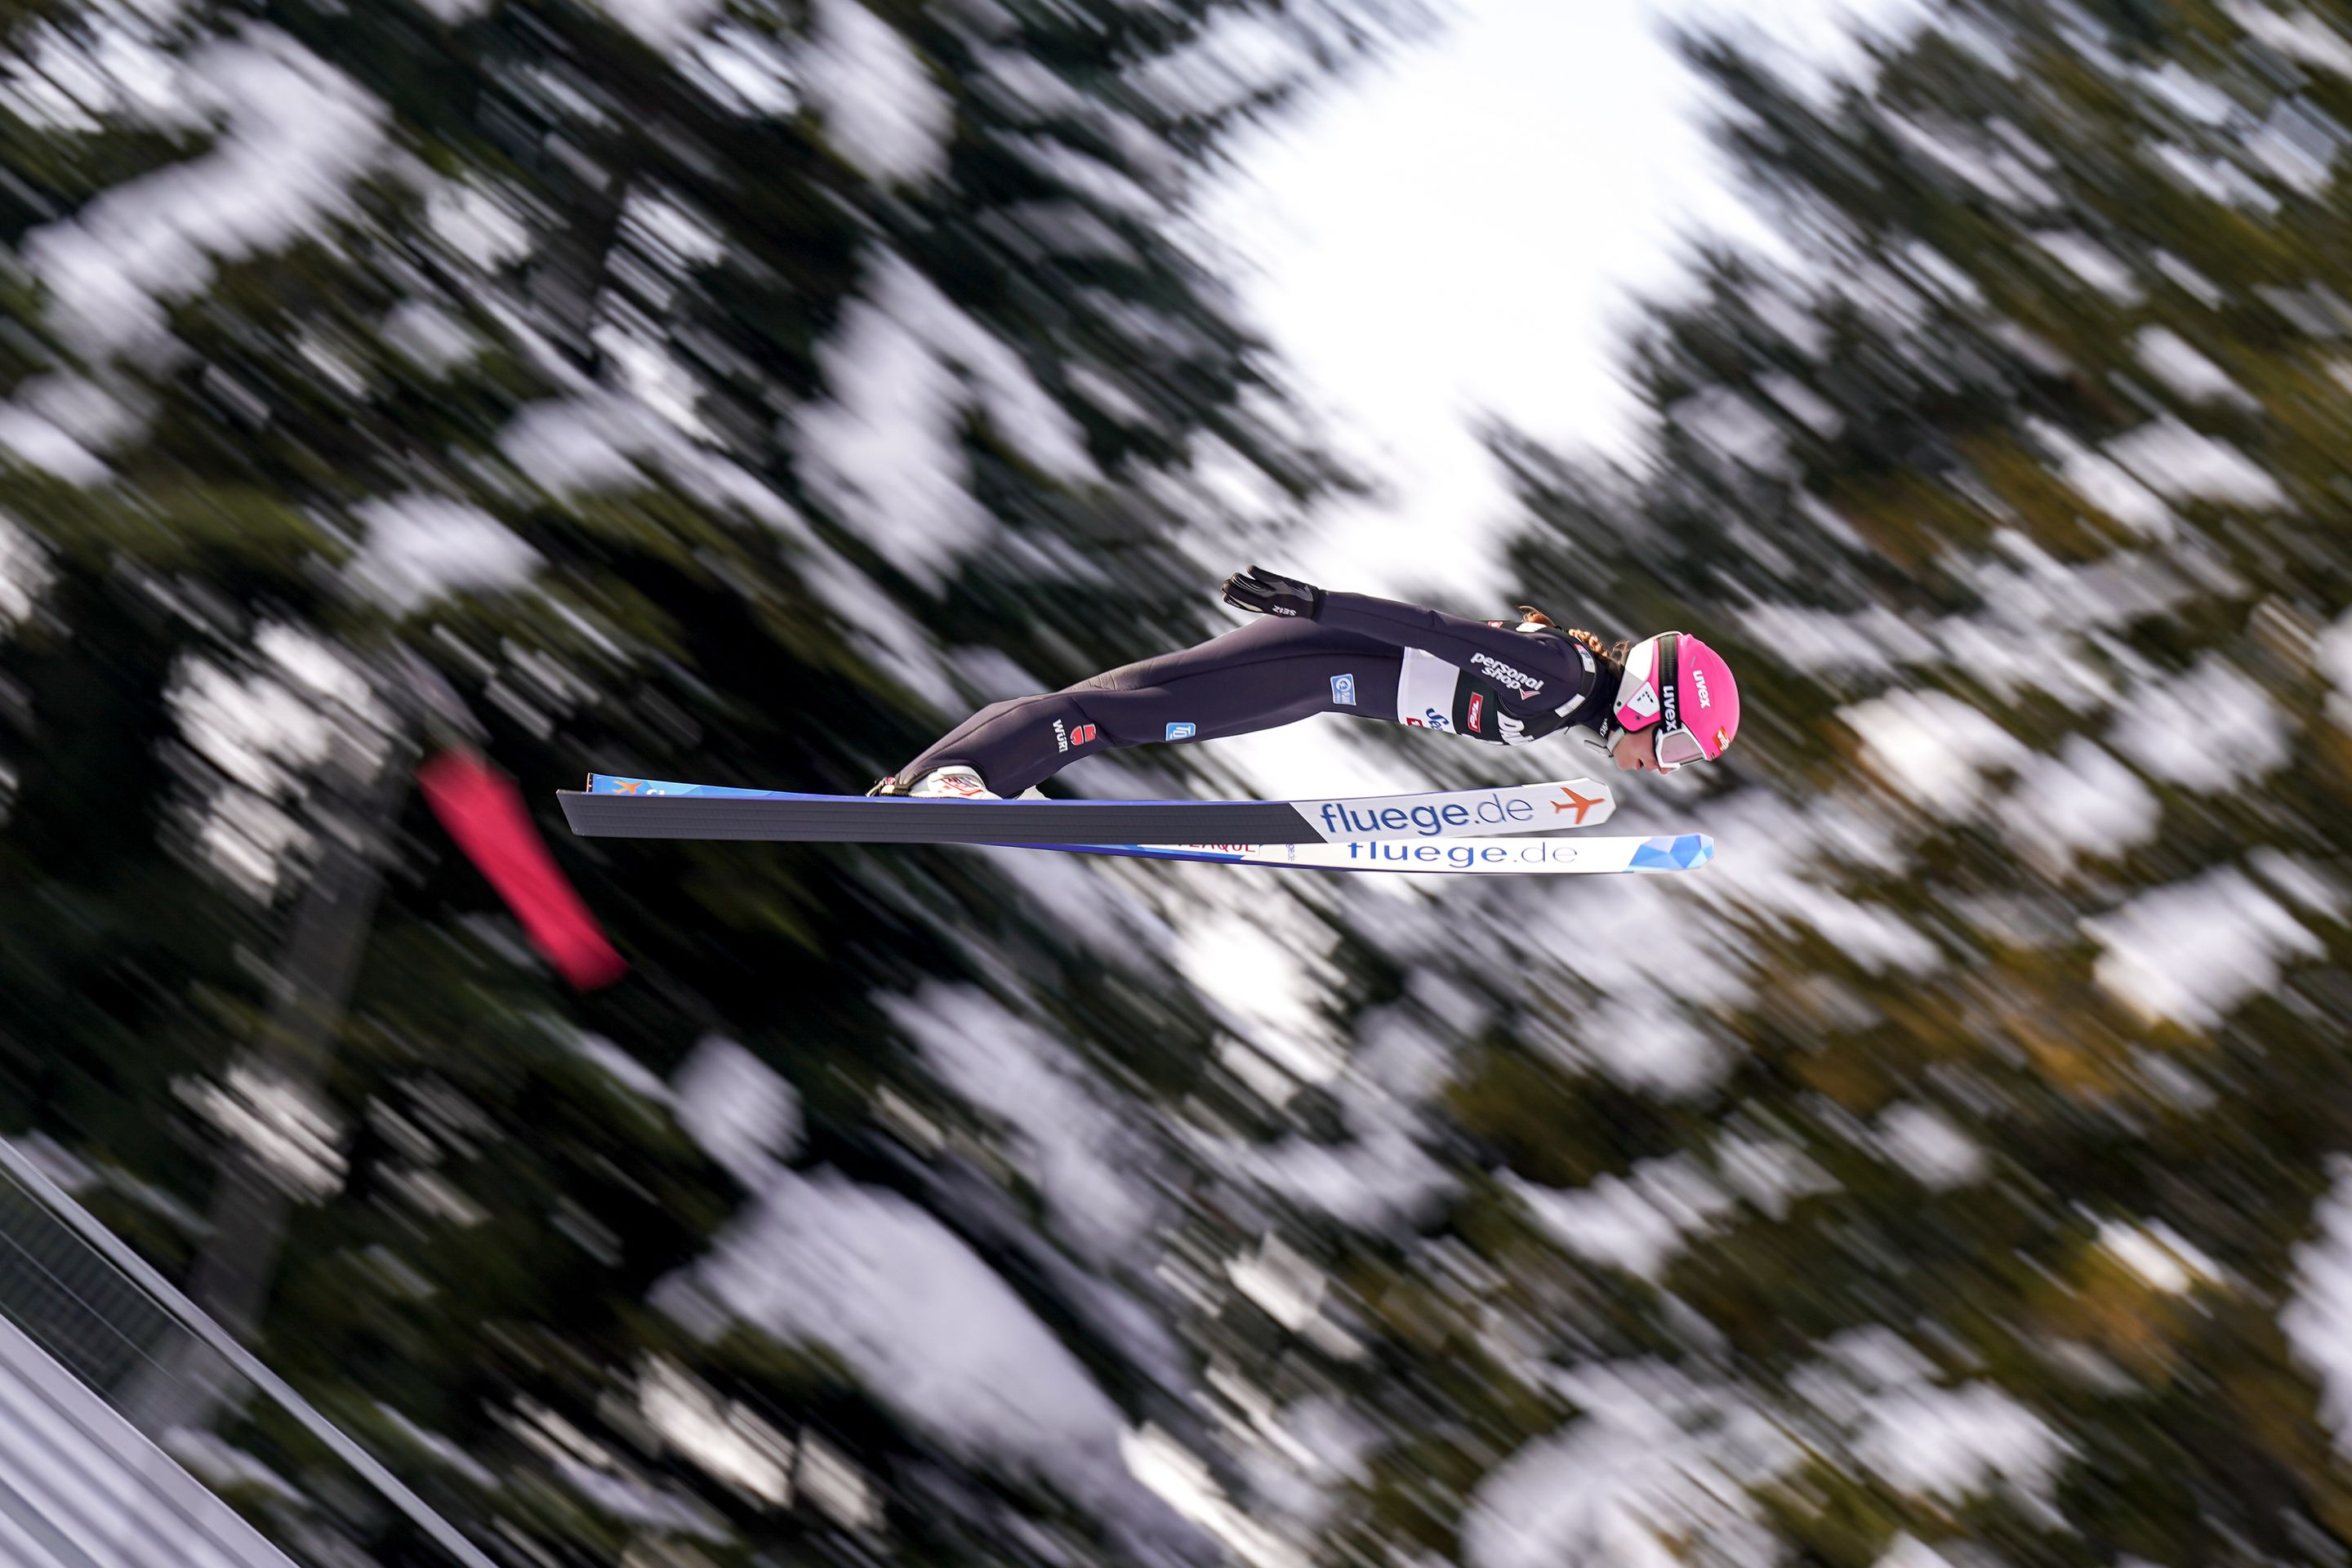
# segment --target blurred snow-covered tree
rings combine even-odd
[[[93,1200],[162,1261],[209,1279],[306,1390],[425,1476],[425,1490],[531,1560],[602,1561],[668,1539],[730,1561],[802,1547],[923,1560],[1138,1560],[1197,1555],[1202,1540],[1119,1461],[1120,1434],[1152,1411],[1181,1428],[1188,1373],[1139,1240],[1185,1149],[1139,1108],[1202,1092],[1211,1017],[1170,970],[1154,917],[1078,878],[963,858],[571,844],[544,792],[588,769],[858,789],[969,706],[1200,634],[1230,485],[1253,483],[1282,515],[1341,483],[1185,223],[1189,190],[1226,137],[1412,22],[1382,5],[438,0],[364,5],[89,2],[6,8],[0,48],[0,624],[1,1099],[82,1163]],[[564,995],[403,784],[421,748],[477,745],[524,784],[635,975],[592,997]],[[1025,1131],[1104,1187],[1031,1185],[988,1152]],[[315,1457],[259,1416],[233,1435],[299,1479]]]
[[[1746,725],[1727,767],[1649,792],[1655,805],[1720,837],[1722,859],[1687,884],[1600,889],[1559,912],[1498,892],[1479,958],[1504,1011],[1452,1084],[1453,1106],[1492,1166],[1451,1226],[1476,1259],[1456,1322],[1546,1417],[1529,1441],[1450,1437],[1444,1500],[1371,1488],[1360,1527],[1376,1534],[1414,1516],[1431,1542],[1482,1565],[1683,1559],[1906,1563],[1975,1548],[2017,1563],[2307,1562],[2339,1554],[2352,1525],[2340,1426],[2341,1198],[2313,1217],[2352,1134],[2341,1075],[2352,818],[2342,684],[2352,643],[2342,147],[2352,115],[2352,12],[2256,4],[2050,6],[1938,4],[1853,82],[1809,86],[1720,37],[1689,50],[1722,98],[1721,138],[1788,247],[1780,259],[1702,256],[1694,289],[1648,311],[1631,363],[1651,418],[1638,458],[1606,466],[1496,434],[1530,519],[1513,554],[1533,598],[1625,636],[1677,624],[1704,633],[1740,670]]]

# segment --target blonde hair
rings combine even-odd
[[[1598,657],[1622,667],[1631,646],[1630,642],[1621,641],[1612,647],[1596,634],[1582,628],[1562,627],[1545,613],[1532,605],[1522,605],[1516,606],[1523,620],[1555,628],[1567,637],[1583,646]]]

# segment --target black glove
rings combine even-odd
[[[1224,603],[1246,612],[1312,620],[1318,617],[1325,599],[1324,591],[1300,581],[1278,575],[1254,565],[1226,579],[1222,591]]]

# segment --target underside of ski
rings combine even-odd
[[[1479,875],[1668,873],[1696,869],[1713,858],[1716,844],[1706,834],[1647,837],[1612,837],[1500,839],[1465,837],[1431,842],[1360,840],[1316,845],[1211,844],[1205,845],[1034,845],[1022,847],[1072,853],[1349,872],[1409,872]]]
[[[677,839],[989,844],[1057,847],[1208,843],[1259,847],[1344,845],[1352,841],[1397,840],[1445,842],[1599,825],[1613,812],[1614,799],[1606,784],[1588,778],[1478,790],[1284,801],[1084,801],[920,799],[797,794],[592,774],[585,792],[559,792],[571,827],[581,836]]]

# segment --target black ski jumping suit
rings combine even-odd
[[[1477,621],[1371,596],[1331,592],[1314,620],[1266,617],[1204,643],[1114,669],[1060,691],[1001,701],[982,710],[929,747],[896,776],[908,781],[935,767],[960,763],[977,770],[993,792],[1010,798],[1087,755],[1150,742],[1202,741],[1257,731],[1325,712],[1385,720],[1507,745],[1539,739],[1574,723],[1610,737],[1617,669],[1559,628],[1538,624]]]

